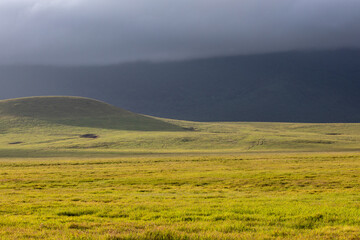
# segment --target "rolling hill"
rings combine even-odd
[[[0,66],[0,98],[8,98],[39,95],[73,95],[91,97],[140,113],[160,117],[198,121],[243,121],[288,122],[360,122],[359,104],[360,100],[360,49],[272,53],[266,54],[222,57],[168,62],[140,62],[103,66],[65,66],[61,67],[41,66]]]
[[[360,133],[360,123],[282,123],[260,122],[198,122],[156,118],[133,113],[97,100],[79,97],[52,96],[54,97],[34,97],[0,100],[0,158],[9,157],[58,157],[62,156],[73,157],[90,157],[147,155],[162,154],[172,155],[193,154],[227,154],[273,152],[324,152],[359,151]]]
[[[46,97],[31,97],[3,100],[0,101],[0,119],[8,119],[7,125],[11,125],[20,120],[27,124],[35,120],[39,120],[43,122],[74,126],[101,128],[107,129],[130,130],[155,131],[179,131],[184,129],[172,124],[150,117],[134,113],[128,111],[94,99],[79,97],[50,96]]]

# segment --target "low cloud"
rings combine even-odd
[[[159,60],[201,57],[232,54],[242,54],[304,49],[320,49],[360,47],[360,1],[356,0],[212,0],[120,0],[0,0],[0,64],[101,64],[140,60]]]

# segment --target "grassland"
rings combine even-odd
[[[113,157],[126,155],[157,154],[233,154],[253,152],[295,152],[360,151],[360,124],[313,124],[291,123],[204,123],[168,120],[180,128],[193,129],[194,131],[187,130],[183,131],[136,131],[87,127],[80,127],[49,122],[37,119],[25,118],[3,117],[0,121],[0,157],[55,157],[59,156],[100,157]],[[83,139],[78,136],[88,133],[96,134],[99,138],[95,139]],[[15,142],[19,144],[10,144]]]
[[[203,123],[153,118],[111,109],[106,113],[102,105],[80,113],[74,108],[70,109],[73,113],[67,116],[57,116],[58,112],[41,104],[42,98],[36,100],[37,111],[29,111],[29,105],[15,105],[17,110],[6,101],[0,108],[0,239],[146,239],[150,240],[203,239],[360,239],[360,124],[251,123],[246,122],[230,123]],[[95,134],[97,138],[80,138],[84,134]],[[70,101],[68,105],[79,106]]]
[[[258,152],[343,151],[360,151],[360,123],[348,124],[263,123],[240,122],[232,123],[206,123],[161,119],[135,114],[95,100],[83,98],[55,97],[35,97],[0,101],[0,157],[36,157],[77,156],[94,157],[142,154],[222,154]],[[78,136],[89,133],[97,135],[97,139],[85,139]]]
[[[257,239],[360,239],[360,196],[359,192],[360,154],[349,153],[317,154],[288,154],[250,154],[238,156],[212,157],[127,157],[112,159],[71,159],[67,158],[15,159],[2,159],[0,163],[0,239],[7,239]]]

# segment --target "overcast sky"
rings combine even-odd
[[[303,49],[322,49],[360,47],[360,0],[0,0],[0,64],[28,63],[33,64],[101,64],[140,60],[158,60],[191,58],[211,56],[256,53]]]

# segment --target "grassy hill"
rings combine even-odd
[[[0,101],[0,117],[2,121],[2,128],[11,128],[19,122],[28,127],[41,122],[74,126],[101,128],[112,129],[133,130],[156,131],[160,130],[165,131],[177,131],[184,130],[175,125],[156,119],[138,114],[133,113],[106,103],[92,99],[79,97],[50,96],[48,97],[32,97],[4,100]]]
[[[80,156],[93,157],[147,154],[224,154],[270,152],[298,152],[309,151],[313,152],[342,151],[360,151],[360,124],[340,123],[322,124],[300,123],[272,123],[250,122],[196,122],[154,118],[133,113],[93,99],[74,97],[32,97],[30,98],[13,99],[0,101],[0,157],[36,157],[59,156]],[[83,138],[82,136],[90,134],[97,138]]]

